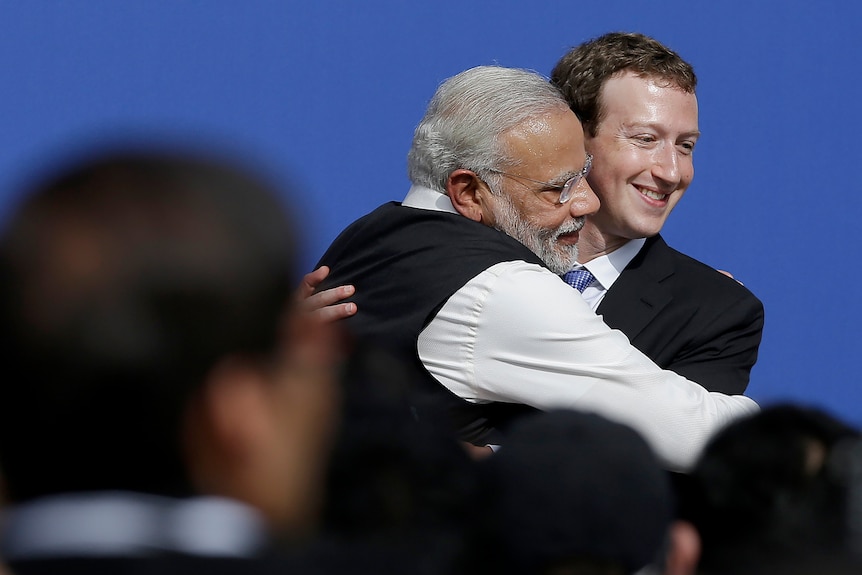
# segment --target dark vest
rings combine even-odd
[[[537,256],[522,244],[502,232],[457,214],[405,207],[391,201],[353,223],[337,237],[317,265],[328,265],[332,271],[320,290],[349,283],[357,288],[352,299],[358,306],[358,313],[345,321],[350,332],[362,340],[387,349],[410,366],[412,384],[418,393],[433,396],[436,404],[441,405],[450,416],[459,438],[478,444],[500,440],[495,432],[516,416],[533,410],[522,405],[499,403],[475,404],[457,397],[436,381],[425,369],[418,357],[417,342],[419,334],[451,295],[484,270],[500,262],[517,260],[543,265]]]

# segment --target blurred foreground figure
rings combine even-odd
[[[304,536],[315,524],[336,411],[333,329],[285,308],[294,284],[295,231],[270,188],[242,172],[208,160],[162,154],[132,153],[103,157],[75,166],[33,189],[0,238],[0,359],[5,371],[0,390],[0,460],[9,504],[0,535],[0,553],[16,573],[255,573],[272,566],[267,559],[273,532],[291,540]]]
[[[407,575],[452,575],[464,551],[474,545],[472,538],[465,536],[464,530],[478,488],[475,464],[445,424],[444,416],[415,417],[416,412],[427,414],[441,406],[423,405],[418,411],[411,408],[423,399],[413,395],[409,368],[384,350],[360,345],[352,351],[343,371],[343,395],[341,423],[327,478],[326,498],[320,531],[310,554],[310,561],[324,573]]]
[[[794,574],[862,573],[862,447],[858,431],[820,410],[794,405],[780,405],[767,408],[758,414],[730,425],[710,442],[691,474],[690,483],[682,493],[681,516],[691,523],[699,538],[701,550],[696,572],[707,574],[771,573]],[[695,571],[678,569],[670,573],[676,575]]]
[[[476,517],[474,544],[474,560],[464,572],[473,574],[564,575],[620,575],[634,572],[660,559],[671,523],[672,500],[669,480],[649,446],[633,429],[595,414],[572,411],[554,411],[525,417],[513,426],[506,445],[481,465],[485,474],[484,491]]]

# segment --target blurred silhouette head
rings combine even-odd
[[[827,559],[831,561],[852,555],[859,541],[859,503],[862,473],[862,452],[856,430],[821,410],[796,405],[776,405],[730,425],[709,443],[682,491],[681,516],[692,523],[700,536],[702,549],[699,570],[708,573],[732,573],[774,565],[804,565]]]
[[[294,284],[296,232],[274,190],[255,176],[217,160],[194,155],[135,151],[105,154],[76,164],[33,186],[0,239],[0,357],[6,373],[0,386],[0,460],[10,501],[20,502],[49,494],[80,491],[123,490],[179,496],[204,490],[239,496],[262,506],[271,504],[266,486],[257,485],[258,496],[247,495],[249,480],[233,476],[223,464],[244,465],[247,474],[261,471],[262,444],[252,450],[251,441],[271,432],[269,449],[275,450],[275,416],[292,421],[285,409],[300,396],[297,353],[304,353],[284,308]],[[256,430],[229,422],[251,416],[257,402],[267,404],[268,413],[257,412]],[[306,343],[316,342],[315,327],[302,334]],[[319,373],[304,379],[325,379],[325,360]],[[321,394],[331,393],[331,387],[321,384]],[[321,395],[319,411],[329,401]]]
[[[552,574],[557,573],[631,573],[658,559],[665,541],[672,508],[669,480],[645,441],[632,429],[594,414],[570,411],[533,414],[514,425],[503,448],[483,463],[487,474],[484,491],[487,497],[478,531],[481,538],[480,564],[499,562],[489,572]]]

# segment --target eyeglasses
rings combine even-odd
[[[559,191],[560,195],[556,203],[559,204],[564,204],[573,196],[574,190],[581,181],[584,178],[590,173],[592,165],[592,154],[586,154],[585,164],[583,169],[574,176],[569,179],[562,185],[557,185],[525,177],[494,169],[489,169],[488,171],[512,178],[518,180],[524,180],[542,185],[543,189],[538,191],[532,190],[537,194],[547,191]]]

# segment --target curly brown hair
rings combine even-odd
[[[612,32],[590,40],[572,49],[559,60],[551,73],[551,81],[563,94],[569,105],[592,136],[596,136],[596,129],[603,116],[600,94],[603,84],[610,78],[627,71],[632,72],[641,77],[657,78],[688,93],[694,93],[697,81],[693,67],[676,53],[653,38],[637,33]]]

